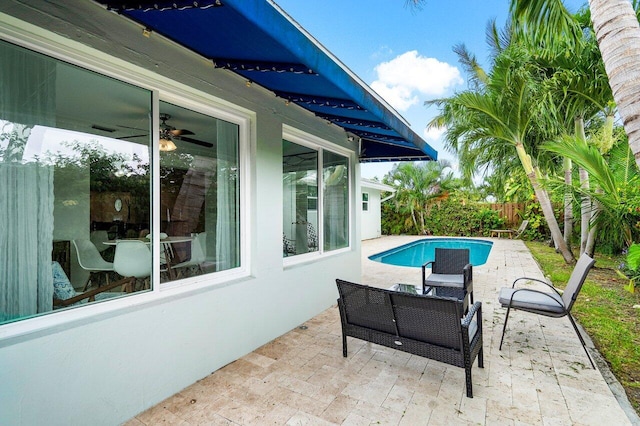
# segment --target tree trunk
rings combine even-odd
[[[589,0],[592,21],[608,78],[619,113],[623,121],[630,147],[636,159],[636,163],[640,166],[640,27],[637,17],[629,0]]]
[[[581,199],[581,227],[580,250],[580,256],[584,253],[587,244],[589,232],[589,228],[591,216],[591,200],[587,195],[583,195]],[[586,144],[586,137],[584,127],[584,121],[582,117],[576,117],[574,121],[575,131],[575,136]],[[584,168],[580,167],[579,170],[579,174],[580,186],[584,191],[588,191],[590,185],[589,182],[589,176],[587,172]]]
[[[418,233],[418,235],[421,231],[418,226],[417,220],[415,215],[415,211],[412,207],[411,211],[411,215],[413,223],[415,228]]]
[[[595,242],[597,235],[598,230],[598,226],[596,220],[597,216],[600,212],[601,207],[597,201],[595,201],[593,211],[591,217],[591,221],[592,225],[589,231],[587,241],[584,252],[591,257],[595,256],[594,255],[595,247]]]
[[[571,248],[571,237],[573,230],[573,198],[570,189],[572,185],[572,163],[571,159],[564,157],[563,163],[565,182],[566,187],[564,201],[564,240],[568,247]]]
[[[591,199],[587,195],[583,195],[581,201],[581,231],[580,250],[580,254],[583,254],[585,250],[588,238],[590,221],[592,216],[592,208]],[[579,169],[580,182],[581,188],[587,192],[590,186],[588,173],[581,166]]]
[[[571,264],[575,262],[573,254],[565,242],[554,213],[550,199],[546,191],[539,185],[538,178],[536,171],[533,167],[530,156],[526,152],[522,143],[517,143],[516,148],[518,156],[531,183],[546,220],[553,240],[557,249],[559,250],[567,264]]]

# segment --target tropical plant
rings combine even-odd
[[[541,206],[555,244],[568,264],[575,260],[560,231],[548,193],[540,184],[543,173],[539,167],[540,159],[534,163],[533,153],[537,154],[538,144],[557,132],[558,123],[553,114],[553,104],[543,102],[541,82],[544,78],[547,70],[541,66],[532,52],[523,45],[512,42],[496,56],[486,83],[476,90],[472,89],[458,93],[449,98],[427,102],[440,107],[440,113],[430,122],[429,126],[446,127],[445,142],[448,148],[459,154],[463,169],[467,174],[473,168],[484,168],[508,163],[515,164],[517,159],[528,179]]]
[[[640,92],[640,26],[638,22],[638,2],[626,0],[589,0],[589,7],[596,38],[613,94],[628,137],[628,142],[637,163],[640,167],[640,104],[637,100]],[[576,30],[573,19],[564,6],[561,0],[512,0],[511,8],[514,18],[528,23],[531,28],[537,29],[538,38],[546,43],[552,43],[562,34],[569,34],[577,39],[581,37],[580,32]]]
[[[632,244],[628,249],[626,258],[626,262],[623,262],[616,271],[621,277],[629,280],[627,286],[624,287],[629,291],[634,292],[635,291],[636,283],[640,282],[640,244]]]
[[[573,190],[578,194],[590,197],[596,201],[601,207],[600,213],[594,219],[609,239],[618,236],[620,246],[630,246],[640,235],[640,173],[628,145],[623,141],[613,146],[606,156],[594,145],[590,145],[580,139],[566,137],[562,140],[546,143],[542,148],[570,158],[588,172],[595,185],[589,188],[574,186]]]
[[[429,206],[433,201],[447,197],[450,190],[457,186],[457,180],[454,178],[450,163],[446,160],[417,163],[409,162],[396,164],[392,170],[384,177],[383,182],[394,187],[396,191],[394,199],[396,211],[404,211],[409,213],[416,233],[423,233],[426,213]]]

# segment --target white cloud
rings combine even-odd
[[[453,86],[463,83],[459,70],[455,67],[434,58],[420,56],[417,51],[413,50],[398,56],[390,61],[378,64],[375,68],[378,78],[370,85],[376,92],[399,111],[405,111],[412,106],[420,102],[420,97],[434,97],[441,96]]]
[[[393,53],[393,51],[389,46],[385,45],[381,45],[378,49],[378,50],[372,53],[370,57],[370,58],[374,60],[378,60],[382,58],[391,56]]]
[[[446,127],[435,127],[431,128],[425,128],[423,132],[423,136],[427,139],[432,140],[439,140],[439,138],[447,131]]]

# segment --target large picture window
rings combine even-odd
[[[0,228],[0,323],[38,315],[58,309],[80,306],[110,298],[121,297],[150,288],[151,258],[149,247],[120,247],[117,242],[150,226],[150,164],[151,92],[0,41],[0,191],[0,214],[3,224]],[[124,137],[132,132],[144,132],[146,137],[133,140]]]
[[[0,40],[0,218],[0,324],[155,290],[154,283],[168,282],[240,267],[240,214],[239,125],[166,102],[159,101],[159,111],[153,111],[154,95],[151,90],[120,81]],[[154,152],[158,155],[160,165],[153,167]],[[154,187],[161,196],[153,200]],[[156,222],[152,219],[158,211],[160,220]]]
[[[314,148],[283,139],[283,253],[285,257],[320,251],[324,252],[349,247],[349,161],[347,157],[320,147]]]

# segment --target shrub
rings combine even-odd
[[[452,199],[446,199],[432,206],[425,218],[425,230],[428,235],[467,236],[490,236],[490,230],[504,227],[504,220],[500,217],[498,212],[478,203],[465,203]],[[384,234],[416,234],[409,214],[394,211],[392,205],[383,204],[382,213],[382,230]]]

